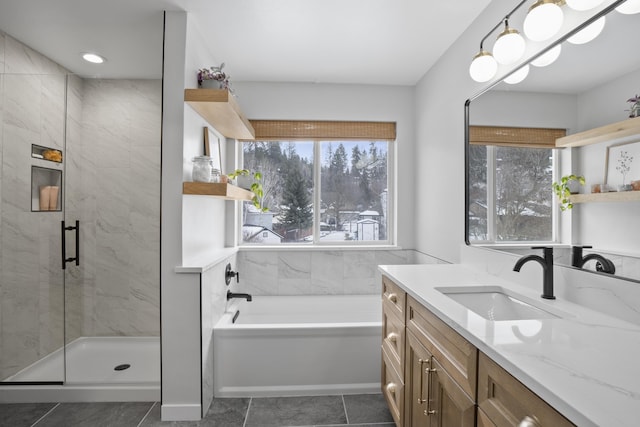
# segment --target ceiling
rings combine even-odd
[[[77,74],[107,78],[160,78],[162,54],[162,10],[186,10],[208,47],[214,60],[226,63],[225,71],[236,81],[307,82],[414,85],[491,1],[485,0],[206,0],[0,0],[0,29],[45,55]],[[99,66],[86,63],[80,59],[80,53],[94,50],[106,57],[107,62]]]

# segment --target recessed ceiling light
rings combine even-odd
[[[93,53],[82,53],[82,58],[86,61],[97,64],[101,64],[101,63],[105,62],[105,58],[97,54]]]

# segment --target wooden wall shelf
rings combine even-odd
[[[254,129],[249,121],[242,112],[235,98],[231,95],[227,89],[185,89],[184,97],[186,102],[212,126],[225,137],[237,139],[246,139],[250,140],[254,139],[255,135]]]
[[[570,198],[571,203],[579,203],[602,202],[625,202],[640,201],[640,191],[627,191],[623,192],[613,192],[601,193],[581,194],[571,195]]]
[[[228,200],[251,200],[255,196],[252,192],[228,183],[216,183],[194,182],[183,182],[183,194],[190,195],[205,195],[219,197]]]
[[[640,118],[636,117],[589,130],[570,135],[556,139],[556,147],[560,148],[571,147],[578,147],[602,142],[611,141],[635,135],[640,135]]]

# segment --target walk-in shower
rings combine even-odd
[[[157,400],[160,396],[159,296],[161,79],[103,79],[74,75],[56,63],[0,30],[0,402],[86,400]]]

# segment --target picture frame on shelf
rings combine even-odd
[[[617,143],[611,145],[606,148],[605,165],[604,182],[605,186],[614,190],[624,184],[629,185],[631,181],[640,178],[640,139],[634,141]],[[623,168],[621,172],[620,167]]]
[[[213,168],[217,169],[220,171],[222,170],[221,161],[221,154],[220,139],[216,133],[212,129],[207,126],[203,127],[204,141],[204,152],[205,156],[210,156],[213,160]]]

